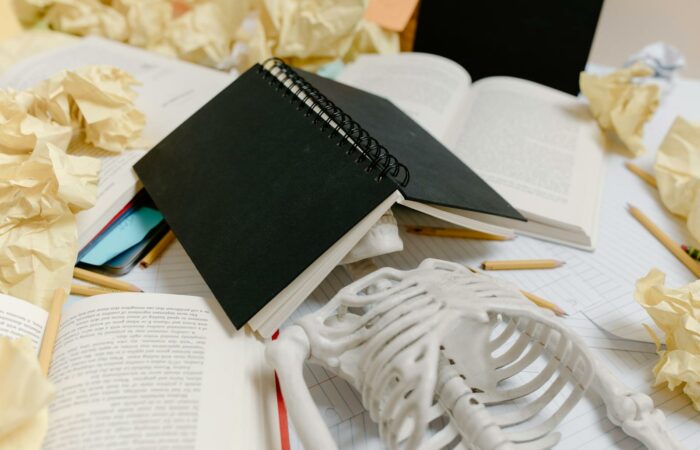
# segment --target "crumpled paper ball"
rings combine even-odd
[[[293,58],[306,59],[311,57],[332,59],[342,56],[350,49],[355,33],[364,14],[366,7],[365,1],[351,0],[264,0],[265,6],[273,25],[276,36],[274,54],[281,58]]]
[[[398,53],[400,46],[398,33],[382,29],[376,24],[363,19],[367,4],[367,0],[320,0],[263,0],[260,22],[263,31],[258,31],[258,40],[261,33],[269,49],[269,56],[278,57],[295,66],[310,70],[314,70],[334,60],[352,61],[361,53]]]
[[[68,101],[68,109],[72,100],[77,107],[78,122],[84,123],[85,142],[107,151],[120,152],[131,147],[138,146],[146,121],[145,115],[135,107],[134,101],[137,95],[132,86],[139,84],[131,75],[115,67],[103,66],[92,66],[68,72],[58,78],[64,77],[62,82],[63,92],[57,89],[53,91],[51,100],[56,103],[57,97],[64,93]]]
[[[631,153],[635,156],[641,155],[646,151],[643,142],[643,131],[645,123],[649,120],[658,106],[660,95],[658,86],[653,84],[641,84],[637,82],[639,78],[651,77],[653,70],[641,63],[636,63],[631,66],[603,76],[581,72],[579,80],[581,92],[588,100],[591,112],[603,131],[614,133]]]
[[[200,64],[216,67],[229,56],[233,34],[248,13],[249,1],[223,1],[114,0],[14,0],[15,11],[24,26],[31,27],[40,22],[46,23],[51,29],[79,36],[97,35]]]
[[[638,52],[630,56],[624,66],[631,66],[637,62],[641,62],[652,69],[654,78],[671,83],[678,72],[685,67],[686,63],[684,55],[676,48],[663,42],[659,41],[648,45],[643,48]]]
[[[138,145],[145,125],[145,115],[135,107],[134,102],[137,95],[132,86],[138,84],[133,77],[120,69],[108,66],[91,66],[71,71],[66,71],[41,82],[34,87],[20,92],[9,89],[0,91],[0,152],[31,152],[40,139],[47,140],[67,152],[70,143],[74,138],[84,137],[86,142],[104,150],[118,152]]]
[[[657,352],[660,358],[653,370],[656,377],[655,384],[666,384],[671,391],[681,386],[684,392],[691,400],[695,409],[700,411],[700,280],[676,289],[665,287],[665,274],[657,269],[652,269],[645,277],[639,280],[636,285],[635,298],[647,312],[659,329],[664,332],[666,349],[662,351],[660,346],[661,340],[650,328],[646,327],[657,346]]]
[[[128,73],[112,67],[94,66],[72,71],[65,71],[25,91],[0,90],[0,212],[0,292],[23,299],[48,310],[54,290],[58,288],[67,289],[71,284],[73,267],[77,257],[77,229],[75,213],[93,206],[97,198],[100,160],[96,158],[68,154],[72,142],[81,146],[85,142],[105,150],[119,152],[137,144],[145,124],[145,116],[134,107],[136,93],[131,89],[135,81]]]
[[[233,67],[243,70],[274,55],[296,66],[312,70],[335,59],[349,60],[361,52],[399,52],[398,33],[385,30],[363,19],[368,0],[14,0],[15,10],[22,23],[28,28],[44,22],[52,29],[81,36],[98,35],[199,64],[226,70]]]
[[[15,340],[1,335],[0,340],[0,450],[40,450],[47,430],[47,407],[54,394],[53,386],[42,373],[35,353],[30,340],[25,337]]]
[[[69,120],[67,124],[62,124],[52,120],[44,120],[48,115],[48,111],[39,113],[36,109],[37,96],[31,91],[0,90],[0,153],[11,154],[25,154],[31,152],[36,146],[39,141],[50,142],[62,149],[66,149],[71,141],[73,132]]]
[[[77,257],[77,238],[75,212],[92,206],[96,199],[100,160],[93,158],[69,155],[49,142],[41,142],[30,155],[5,155],[0,152],[0,210],[4,212],[0,220],[0,292],[26,300],[45,309],[49,309],[52,294],[56,288],[69,288],[72,279],[73,267]]]
[[[665,206],[673,213],[687,218],[687,227],[691,234],[696,240],[700,240],[700,124],[694,124],[681,117],[677,117],[667,133],[658,150],[655,167],[655,174],[660,197]]]

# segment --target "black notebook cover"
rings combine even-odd
[[[369,162],[347,154],[339,139],[313,120],[316,115],[300,109],[292,96],[257,65],[242,75],[163,140],[134,166],[137,174],[202,276],[236,327],[242,326],[336,242],[400,186],[397,180],[385,177],[378,180],[376,170],[368,174]],[[416,200],[512,217],[520,217],[511,206],[419,126],[385,99],[340,84],[310,76],[332,99],[400,159],[406,156],[411,180],[401,189],[405,196]]]
[[[403,164],[407,167],[410,173],[410,183],[400,190],[406,198],[416,201],[506,217],[521,220],[525,220],[520,213],[516,210],[483,180],[436,139],[387,99],[366,92],[307,72],[300,71],[307,80],[345,112],[352,117]]]
[[[135,170],[187,253],[235,326],[239,328],[357,223],[397,189],[388,177],[378,182],[330,139],[273,88],[254,69],[245,73],[163,140],[135,165]]]

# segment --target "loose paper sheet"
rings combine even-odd
[[[65,71],[26,90],[0,90],[0,208],[4,213],[0,221],[0,291],[48,309],[50,299],[56,288],[68,289],[72,278],[72,269],[77,256],[77,237],[75,213],[91,207],[96,201],[100,160],[90,157],[69,155],[67,151],[72,142],[83,141],[109,151],[120,152],[139,141],[146,117],[134,107],[135,92],[130,88],[136,81],[123,70],[105,66],[94,66],[72,71]]]
[[[656,85],[635,83],[635,79],[647,77],[653,75],[653,70],[640,62],[630,67],[602,76],[595,75],[584,72],[580,73],[580,87],[582,92],[588,99],[591,111],[603,131],[613,132],[633,155],[637,156],[644,153],[643,133],[644,125],[651,117],[659,103],[659,89]]]
[[[386,29],[399,32],[403,31],[406,27],[410,19],[418,4],[418,0],[369,0],[368,6],[364,18],[379,25]]]
[[[665,333],[666,350],[660,350],[661,339],[649,328],[650,334],[657,344],[657,351],[660,357],[653,369],[656,379],[656,384],[666,384],[671,391],[681,386],[684,393],[690,397],[696,410],[700,410],[700,300],[700,280],[677,289],[665,287],[665,275],[657,269],[652,269],[646,276],[638,281],[635,296],[636,300],[643,306],[659,328]]]
[[[655,172],[659,192],[664,205],[673,213],[687,218],[687,225],[691,234],[696,240],[700,240],[700,124],[693,124],[681,117],[677,117],[662,142],[657,153]]]
[[[47,430],[47,406],[53,396],[54,388],[41,372],[31,341],[27,337],[13,340],[5,336],[0,336],[0,406],[0,450],[39,450]]]

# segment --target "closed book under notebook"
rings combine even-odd
[[[428,133],[386,99],[305,72],[303,77],[280,61],[272,60],[248,70],[150,151],[134,166],[138,176],[236,328],[246,323],[265,336],[270,336],[389,208],[396,202],[465,227],[495,234],[511,234],[510,230],[478,222],[460,215],[461,209],[517,219],[523,218],[491,188]]]

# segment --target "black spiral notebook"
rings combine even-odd
[[[265,336],[270,336],[389,208],[398,203],[466,227],[496,234],[508,234],[512,232],[460,216],[461,209],[523,220],[519,213],[434,138],[386,99],[304,72],[298,72],[274,58],[245,72],[156,146],[135,165],[136,172],[191,259],[236,328],[247,324]]]

